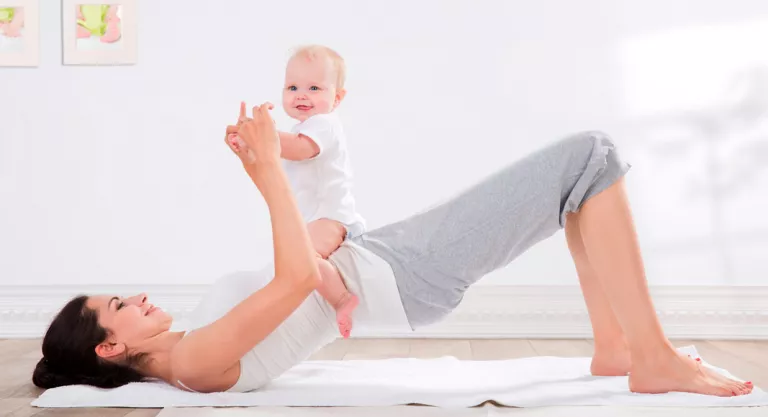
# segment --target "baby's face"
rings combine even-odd
[[[283,92],[283,108],[289,116],[302,122],[315,114],[322,114],[331,112],[338,104],[339,99],[336,87],[336,75],[330,59],[323,57],[312,59],[299,56],[291,60],[288,64],[286,70],[285,84]]]

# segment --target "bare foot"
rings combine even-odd
[[[601,347],[596,344],[594,355],[592,359],[590,370],[592,375],[597,376],[625,376],[629,373],[631,366],[631,355],[629,349],[624,345],[616,347]]]
[[[701,368],[706,375],[718,381],[726,383],[729,382],[735,382],[739,390],[735,392],[741,395],[750,393],[753,387],[751,382],[741,382],[732,380],[722,374],[718,372],[713,369],[707,367],[702,364],[700,358],[691,358],[699,363]],[[688,355],[689,359],[692,356]]]
[[[630,391],[638,393],[653,393],[686,392],[728,397],[747,394],[752,391],[752,386],[725,377],[721,375],[713,375],[711,371],[702,366],[701,362],[675,350],[671,346],[658,354],[640,360],[635,357],[631,366],[629,378],[629,385]]]
[[[341,334],[345,339],[349,337],[352,329],[352,319],[351,314],[358,305],[359,301],[358,297],[350,293],[346,293],[346,295],[337,303],[335,307],[337,314],[337,323]]]

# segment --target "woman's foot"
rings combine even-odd
[[[655,354],[640,357],[634,356],[630,371],[629,380],[630,391],[638,393],[652,393],[685,392],[726,397],[749,394],[752,390],[752,385],[727,378],[703,367],[700,362],[676,350],[670,346]]]
[[[350,293],[348,291],[334,307],[337,313],[337,322],[339,330],[343,338],[347,339],[350,335],[352,327],[352,313],[359,303],[358,297]]]
[[[701,362],[700,358],[692,358],[689,354],[688,357],[696,361],[700,364],[701,368],[706,375],[718,381],[727,382],[734,381],[729,378],[718,372],[710,368],[704,366]],[[749,394],[753,388],[752,383],[750,382],[743,382],[735,381],[738,385],[739,390],[743,394]]]
[[[595,344],[595,352],[593,356],[590,369],[593,376],[625,376],[629,373],[631,366],[631,355],[627,345],[624,343],[613,346],[607,346]]]

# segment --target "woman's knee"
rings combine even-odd
[[[595,148],[600,147],[615,148],[615,144],[612,138],[607,133],[597,130],[590,131],[584,131],[576,133],[564,139],[564,142],[570,147],[577,151],[581,151],[591,153]]]

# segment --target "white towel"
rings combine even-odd
[[[638,394],[629,392],[627,377],[592,377],[589,372],[590,358],[535,357],[493,361],[460,361],[452,356],[433,359],[403,359],[336,361],[306,361],[291,369],[262,390],[246,393],[190,393],[160,382],[133,383],[119,388],[107,390],[84,386],[70,386],[46,390],[32,405],[39,407],[179,407],[202,406],[389,406],[407,404],[421,404],[442,407],[470,407],[492,400],[502,405],[520,407],[588,405],[719,407],[726,406],[768,406],[768,394],[756,387],[750,395],[728,398],[685,393],[651,394]],[[678,349],[694,357],[700,357],[693,346]],[[705,365],[733,378],[727,371],[713,367],[702,360]]]

